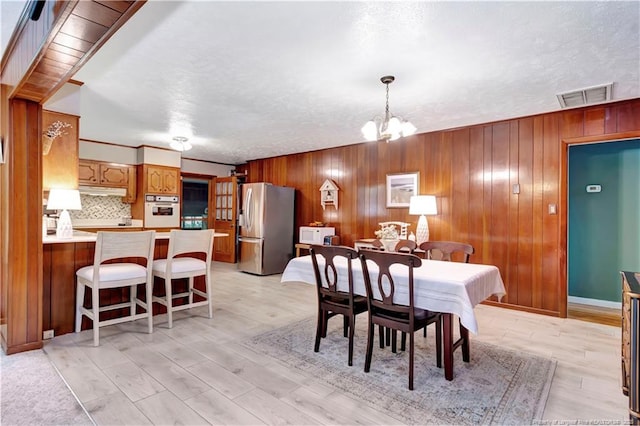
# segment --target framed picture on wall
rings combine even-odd
[[[411,172],[413,173],[395,174],[386,174],[386,208],[408,208],[410,203],[411,196],[418,195],[419,191],[419,172]]]

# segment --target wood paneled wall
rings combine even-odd
[[[435,194],[438,200],[438,215],[428,217],[431,240],[453,240],[471,243],[476,251],[470,260],[475,263],[493,264],[499,267],[507,290],[503,303],[509,307],[566,317],[566,150],[569,143],[605,141],[629,137],[640,130],[640,99],[629,101],[534,116],[452,130],[421,134],[390,143],[380,142],[358,144],[318,151],[252,161],[237,170],[247,170],[249,182],[264,181],[296,188],[296,227],[315,221],[323,221],[335,226],[343,244],[352,245],[357,238],[371,238],[381,221],[396,220],[412,222],[414,232],[418,217],[408,215],[408,208],[386,209],[385,204],[386,174],[418,171],[420,175],[420,194]],[[322,211],[319,188],[326,178],[334,180],[340,188],[340,210],[329,207]],[[520,194],[513,194],[513,184],[519,184]],[[549,214],[549,207],[556,204],[557,214]]]

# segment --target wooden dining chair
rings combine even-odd
[[[462,262],[467,263],[469,262],[469,258],[474,252],[474,248],[469,244],[459,242],[447,241],[427,241],[420,244],[420,249],[425,251],[427,258],[436,260],[451,261],[455,259],[461,259]]]
[[[99,231],[96,239],[93,265],[86,266],[77,270],[75,332],[80,332],[82,323],[82,315],[92,320],[94,346],[99,346],[99,327],[145,318],[148,320],[148,333],[153,333],[152,306],[152,267],[155,237],[155,231],[123,232],[109,232]],[[100,289],[124,288],[129,288],[129,301],[100,306]],[[100,319],[100,313],[114,310],[119,312],[123,308],[128,308],[128,314],[110,319]],[[145,300],[140,300],[137,295],[138,284],[145,284]],[[86,308],[84,304],[86,286],[91,290],[91,298],[90,307]],[[138,306],[144,309],[144,313],[137,313]]]
[[[404,239],[406,240],[399,240],[394,249],[395,252],[413,254],[417,248],[417,244],[416,241],[412,240]]]
[[[367,295],[367,303],[369,315],[367,347],[364,371],[369,373],[372,358],[374,327],[376,325],[409,334],[409,389],[413,391],[414,349],[414,332],[432,323],[437,323],[436,346],[437,364],[440,368],[442,364],[442,354],[441,314],[414,307],[414,269],[420,266],[422,262],[420,258],[414,255],[389,252],[382,252],[362,250],[360,256]],[[396,292],[404,282],[408,288],[408,305],[402,305],[394,302]],[[371,265],[377,265],[377,271],[371,269]],[[394,265],[400,265],[406,268],[400,268],[395,267],[391,270]]]
[[[312,245],[309,250],[311,255],[316,281],[318,308],[317,325],[314,352],[318,352],[321,338],[326,336],[328,323],[328,319],[336,315],[343,315],[344,335],[349,338],[348,347],[348,365],[352,367],[353,355],[353,344],[356,315],[367,311],[367,302],[365,297],[353,294],[353,280],[352,261],[358,259],[358,252],[349,247],[339,246]],[[334,261],[338,258],[342,258],[348,264],[346,277],[340,277]],[[337,285],[340,279],[346,280],[348,284],[348,291],[338,290]],[[324,258],[322,268],[319,261],[320,257]]]
[[[454,261],[455,258],[464,263],[469,263],[469,258],[475,251],[472,245],[460,242],[446,241],[427,241],[420,244],[419,248],[425,252],[425,256],[429,259],[445,261]],[[459,319],[460,332],[461,334],[466,332],[461,324]],[[426,327],[423,333],[424,337],[428,336]]]

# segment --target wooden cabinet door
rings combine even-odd
[[[100,166],[100,184],[105,186],[116,187],[120,187],[127,188],[129,183],[129,166],[109,164],[107,163],[102,163]]]
[[[237,177],[232,176],[230,177],[222,177],[213,179],[213,185],[212,200],[213,208],[209,210],[209,214],[213,216],[214,228],[216,232],[223,232],[228,234],[228,236],[215,238],[214,245],[214,260],[232,263],[236,263],[236,244],[237,214]]]
[[[178,188],[179,188],[179,169],[163,169],[163,192],[171,194],[178,194],[179,192]]]
[[[93,162],[95,161],[80,160],[78,169],[79,175],[79,185],[86,185],[91,186],[95,185],[99,183],[99,176],[100,172],[99,167],[99,163]]]
[[[179,169],[170,167],[148,165],[146,168],[146,193],[179,195]]]
[[[161,168],[152,166],[147,166],[146,175],[146,193],[163,193],[163,171]]]

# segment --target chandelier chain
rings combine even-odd
[[[385,116],[388,118],[390,114],[389,109],[389,83],[386,83],[386,103]]]

